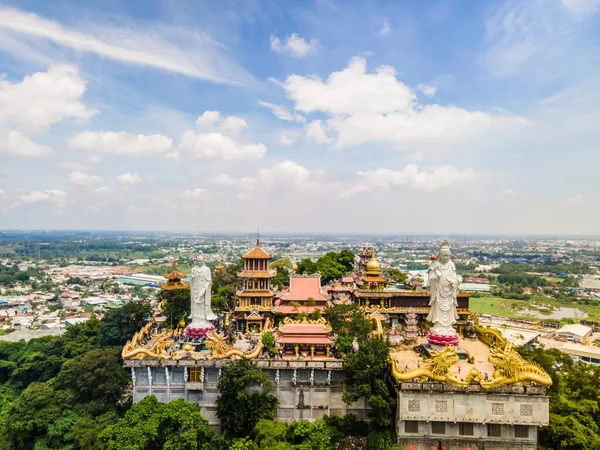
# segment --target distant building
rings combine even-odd
[[[488,292],[492,291],[489,284],[471,283],[466,282],[468,283],[461,283],[460,285],[460,289],[461,291],[472,292]]]
[[[591,328],[584,325],[578,324],[569,324],[560,328],[556,333],[556,337],[564,339],[568,341],[573,342],[580,343],[585,340],[590,336],[592,332]]]

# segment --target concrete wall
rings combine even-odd
[[[405,450],[445,449],[450,450],[517,450],[535,450],[537,445],[537,426],[548,425],[549,417],[548,398],[543,387],[531,386],[512,386],[495,389],[492,393],[476,389],[470,391],[450,386],[426,383],[405,383],[397,387],[397,404],[396,431],[400,447]],[[461,423],[473,423],[473,435],[461,433]],[[435,433],[433,422],[444,423],[444,433]],[[500,430],[500,436],[490,435],[488,424]],[[520,437],[519,432],[526,432],[527,437]]]
[[[277,412],[278,420],[289,422],[296,420],[313,420],[329,415],[343,415],[351,413],[362,419],[367,417],[368,407],[365,400],[360,400],[349,406],[342,401],[342,385],[344,378],[340,361],[301,361],[262,360],[255,362],[257,366],[266,371],[274,385],[273,393],[278,399],[280,404]],[[149,395],[155,395],[159,402],[167,402],[181,398],[199,404],[203,415],[215,430],[219,432],[220,422],[216,414],[217,384],[222,368],[229,362],[225,361],[177,361],[127,360],[125,365],[131,369],[135,375],[135,385],[133,391],[133,401],[137,402]],[[186,382],[186,371],[194,367],[204,368],[204,378],[202,382]],[[249,390],[260,390],[257,386]]]

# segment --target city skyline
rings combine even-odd
[[[0,6],[0,178],[0,229],[59,229],[242,233],[259,228],[270,234],[429,235],[580,236],[596,234],[600,213],[594,200],[600,188],[596,172],[600,162],[598,118],[600,1],[592,0],[497,1],[481,4],[430,1],[418,3],[314,1],[309,3],[245,2],[232,9],[225,3],[115,2],[71,2],[9,1]]]

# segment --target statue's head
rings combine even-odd
[[[199,262],[201,266],[205,266],[205,257],[202,251],[199,251],[199,252],[195,259]]]
[[[451,260],[451,255],[450,246],[447,240],[444,240],[438,249],[436,253],[436,258],[439,262],[444,264]]]

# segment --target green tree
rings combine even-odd
[[[131,301],[120,308],[109,311],[101,321],[99,329],[99,341],[104,346],[115,346],[122,347],[142,326],[151,313],[151,308],[149,304],[135,301]]]
[[[280,258],[273,262],[270,266],[273,269],[279,270],[284,269],[291,270],[293,269],[293,265],[290,260],[289,258],[285,257],[284,258]]]
[[[271,351],[275,349],[275,339],[272,332],[264,332],[261,339],[263,345],[265,349]]]
[[[308,258],[307,258],[302,260],[297,264],[296,273],[301,275],[304,274],[308,274],[308,275],[316,273],[318,271],[317,264],[310,259]]]
[[[348,335],[353,337],[351,338],[365,339],[373,328],[371,323],[364,315],[357,304],[354,303],[350,304],[339,304],[328,307],[325,311],[325,315],[330,323],[334,333],[338,335]]]
[[[4,424],[3,436],[9,448],[22,449],[33,449],[37,442],[46,440],[48,430],[73,402],[73,395],[68,391],[56,391],[47,383],[31,383],[11,405],[7,412],[7,419]]]
[[[359,340],[359,350],[355,353],[349,353],[344,356],[344,369],[346,376],[344,384],[344,400],[348,405],[360,398],[365,398],[368,402],[371,409],[370,415],[375,425],[381,429],[389,427],[393,411],[394,399],[384,381],[385,373],[387,369],[387,360],[389,352],[389,343],[382,336],[375,336],[370,339],[363,338]]]
[[[247,436],[261,419],[274,419],[278,402],[277,398],[269,394],[273,386],[266,373],[257,368],[245,359],[240,359],[226,366],[223,370],[217,386],[220,395],[216,402],[217,414],[221,421],[222,429],[225,434],[234,437]]]
[[[286,442],[287,437],[288,427],[285,422],[275,422],[271,420],[265,420],[263,419],[258,422],[254,429],[253,433],[255,437],[255,442],[258,446],[259,449],[272,450],[290,450],[294,448],[290,444]]]
[[[158,296],[159,301],[163,302],[162,312],[166,318],[166,325],[172,328],[176,328],[181,320],[182,319],[187,322],[191,311],[191,302],[189,289],[176,289],[172,290],[161,290]]]
[[[119,351],[111,349],[94,349],[67,361],[63,365],[55,380],[55,389],[69,389],[74,393],[77,400],[82,403],[96,401],[107,406],[112,406],[120,400],[130,380],[130,374],[121,366]]]
[[[194,450],[201,449],[213,439],[213,433],[207,421],[201,415],[198,404],[179,399],[168,403],[159,403],[154,396],[149,396],[132,406],[122,419],[102,431],[99,436],[99,440],[107,450],[157,450],[161,449],[170,450]]]
[[[399,270],[399,269],[395,268],[391,268],[386,271],[387,276],[393,281],[397,283],[403,283],[407,280],[408,276],[408,274]]]

